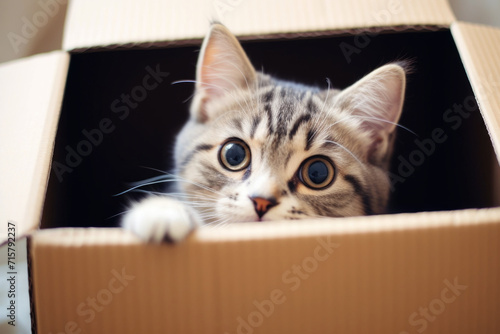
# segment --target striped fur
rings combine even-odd
[[[254,193],[267,197],[271,196],[278,197],[282,208],[273,208],[264,219],[297,219],[309,216],[345,216],[383,213],[388,196],[389,185],[384,167],[367,163],[366,137],[359,133],[356,122],[343,121],[350,116],[335,108],[334,97],[340,92],[331,90],[328,102],[312,88],[297,85],[293,87],[259,74],[259,85],[254,91],[240,92],[237,98],[219,107],[225,109],[215,120],[206,124],[189,124],[180,136],[186,136],[177,148],[177,161],[182,161],[177,172],[181,177],[207,186],[228,196],[220,199],[219,213],[243,221],[255,221],[255,213],[247,197]],[[314,191],[301,184],[297,177],[298,168],[304,159],[316,155],[326,155],[335,163],[337,175],[334,185],[322,191]],[[217,158],[218,147],[228,138],[238,137],[250,146],[252,153],[252,163],[246,172],[229,172],[219,165]],[[198,186],[182,183],[180,188],[187,193],[199,194],[202,190]],[[246,202],[247,210],[231,210],[236,207],[244,207]],[[237,120],[241,125],[241,130],[233,125]],[[228,200],[231,196],[241,201]],[[265,189],[264,184],[273,186]],[[214,196],[207,191],[206,196]]]
[[[390,185],[387,173],[394,137],[394,130],[402,108],[405,82],[404,68],[397,64],[389,64],[376,70],[345,90],[323,89],[279,80],[255,71],[236,39],[222,25],[214,25],[204,42],[198,65],[196,90],[191,109],[191,118],[178,136],[175,152],[177,187],[181,202],[190,209],[196,222],[190,222],[190,226],[234,222],[302,219],[309,217],[336,217],[384,213],[388,201]],[[315,155],[329,159],[335,167],[335,177],[331,185],[317,191],[306,186],[299,175],[302,162]],[[237,138],[245,143],[251,151],[251,161],[245,169],[235,172],[223,167],[218,157],[221,147],[229,138]],[[273,206],[260,217],[252,198],[272,199]],[[128,222],[126,218],[124,225],[137,232],[144,222]],[[146,239],[160,239],[169,234],[162,229],[163,236],[145,235]]]

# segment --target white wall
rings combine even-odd
[[[500,27],[500,0],[449,0],[452,8],[458,20],[463,21],[483,24]]]

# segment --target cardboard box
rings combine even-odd
[[[27,237],[33,321],[38,333],[433,333],[500,333],[500,202],[498,182],[500,135],[500,30],[456,21],[445,0],[309,1],[268,2],[264,1],[164,2],[147,1],[132,3],[109,0],[98,3],[75,0],[70,3],[65,30],[64,50],[0,65],[1,187],[0,218],[3,224],[14,223],[17,237]],[[129,233],[113,227],[131,197],[116,196],[132,182],[159,174],[142,166],[164,170],[168,168],[169,146],[187,114],[187,102],[193,87],[189,84],[171,84],[178,80],[193,79],[198,47],[208,28],[208,19],[216,17],[240,37],[254,65],[282,78],[322,85],[328,76],[334,85],[343,88],[378,66],[396,59],[412,59],[415,69],[409,78],[402,124],[417,134],[399,131],[392,171],[394,189],[390,215],[286,222],[236,224],[223,228],[201,228],[180,245],[144,245]]]

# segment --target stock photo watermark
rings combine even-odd
[[[213,6],[215,10],[217,19],[222,20],[226,14],[233,12],[244,0],[216,0],[213,2]]]
[[[423,139],[417,138],[413,142],[415,148],[408,154],[397,156],[397,167],[395,170],[397,174],[389,172],[391,191],[395,191],[395,186],[399,183],[404,183],[408,178],[414,174],[418,167],[422,166],[426,161],[430,157],[437,151],[438,146],[446,142],[449,138],[449,130],[456,131],[463,125],[464,120],[468,119],[472,112],[479,110],[474,96],[467,96],[462,103],[454,103],[452,107],[443,112],[442,119],[447,128],[436,127],[431,131],[429,136]]]
[[[402,154],[397,157],[397,166],[393,172],[389,172],[390,186],[391,191],[395,191],[397,184],[403,183],[416,172],[417,168],[421,166],[438,150],[439,146],[446,142],[451,134],[461,128],[466,120],[475,112],[479,112],[479,107],[473,94],[464,98],[461,103],[454,103],[451,108],[446,109],[442,115],[442,120],[445,127],[437,127],[432,130],[428,136],[422,139],[416,138],[413,142],[414,149],[408,154]],[[477,88],[477,92],[486,98],[497,92],[500,85],[494,77],[485,78],[484,83]]]
[[[8,282],[8,287],[7,294],[8,304],[6,317],[10,326],[16,326],[16,315],[17,301],[16,294],[18,293],[17,288],[17,284],[18,276],[17,278],[16,255],[17,251],[16,247],[17,227],[16,222],[12,221],[7,221],[7,246],[6,250],[7,264],[6,281]]]
[[[458,283],[458,277],[455,277],[451,283],[450,280],[446,279],[442,282],[445,286],[437,297],[433,299],[426,305],[420,307],[408,317],[408,324],[418,333],[424,332],[432,322],[436,321],[441,314],[446,311],[448,305],[455,302],[457,299],[469,286]],[[411,334],[407,331],[402,331],[398,334]]]
[[[353,43],[343,42],[338,45],[347,63],[350,64],[354,55],[359,55],[364,48],[368,47],[374,37],[379,35],[379,31],[360,31],[360,33],[353,36]],[[403,11],[405,2],[413,0],[388,0],[385,7],[373,13],[372,18],[375,26],[384,26],[391,22],[392,17],[400,15]]]
[[[21,48],[29,43],[29,41],[37,36],[40,29],[47,25],[51,19],[52,19],[58,14],[61,9],[61,6],[67,5],[67,0],[39,0],[37,3],[40,9],[34,13],[31,17],[22,16],[20,19],[20,33],[12,32],[7,33],[7,37],[15,53],[18,54]]]
[[[293,265],[282,273],[281,278],[282,283],[288,286],[288,290],[284,290],[277,288],[270,291],[269,298],[262,300],[255,300],[252,302],[254,310],[244,317],[240,316],[236,319],[237,324],[235,333],[240,334],[252,334],[255,329],[263,325],[266,319],[270,318],[278,307],[287,301],[287,296],[299,289],[302,283],[310,277],[319,267],[321,263],[327,261],[340,245],[340,244],[333,242],[328,238],[317,238],[318,245],[314,249],[311,255],[305,258],[298,264]],[[227,331],[225,334],[229,334]]]
[[[106,136],[114,132],[119,121],[123,121],[128,118],[132,110],[136,109],[148,96],[149,93],[159,87],[170,73],[161,71],[159,63],[154,68],[150,66],[145,66],[145,74],[142,79],[141,84],[137,85],[130,89],[128,93],[122,93],[119,98],[114,99],[111,103],[109,108],[115,120],[109,117],[104,117],[91,129],[83,129],[81,132],[81,140],[73,145],[65,145],[65,151],[66,153],[64,162],[54,161],[52,165],[52,170],[56,176],[59,182],[63,182],[65,173],[70,173],[82,163],[85,158],[91,155],[95,148],[102,144]]]
[[[78,334],[84,332],[79,323],[82,321],[87,324],[92,322],[96,318],[97,314],[105,310],[112,302],[115,296],[124,291],[135,278],[136,277],[127,273],[123,267],[121,271],[111,270],[111,278],[106,286],[98,291],[95,295],[90,296],[76,306],[75,314],[79,317],[80,321],[76,321],[72,320],[65,323],[63,331],[57,332],[50,332],[47,334]]]

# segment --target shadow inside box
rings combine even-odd
[[[396,141],[390,175],[392,187],[390,213],[490,207],[495,205],[493,174],[498,165],[489,137],[450,31],[444,30],[437,32],[419,31],[415,32],[383,33],[372,36],[362,45],[357,45],[355,36],[337,36],[269,41],[248,41],[241,43],[256,68],[279,78],[325,87],[327,77],[335,88],[346,87],[377,67],[394,60],[409,60],[413,65],[408,77],[405,103]],[[176,134],[187,119],[190,98],[195,86],[191,83],[172,84],[178,80],[194,80],[198,47],[186,46],[161,49],[125,50],[72,54],[71,61],[56,141],[52,167],[41,228],[58,227],[117,226],[121,214],[132,200],[140,198],[143,194],[131,193],[121,196],[116,195],[131,187],[131,183],[147,179],[172,168],[172,147]],[[161,191],[163,187],[157,186],[147,190]]]

